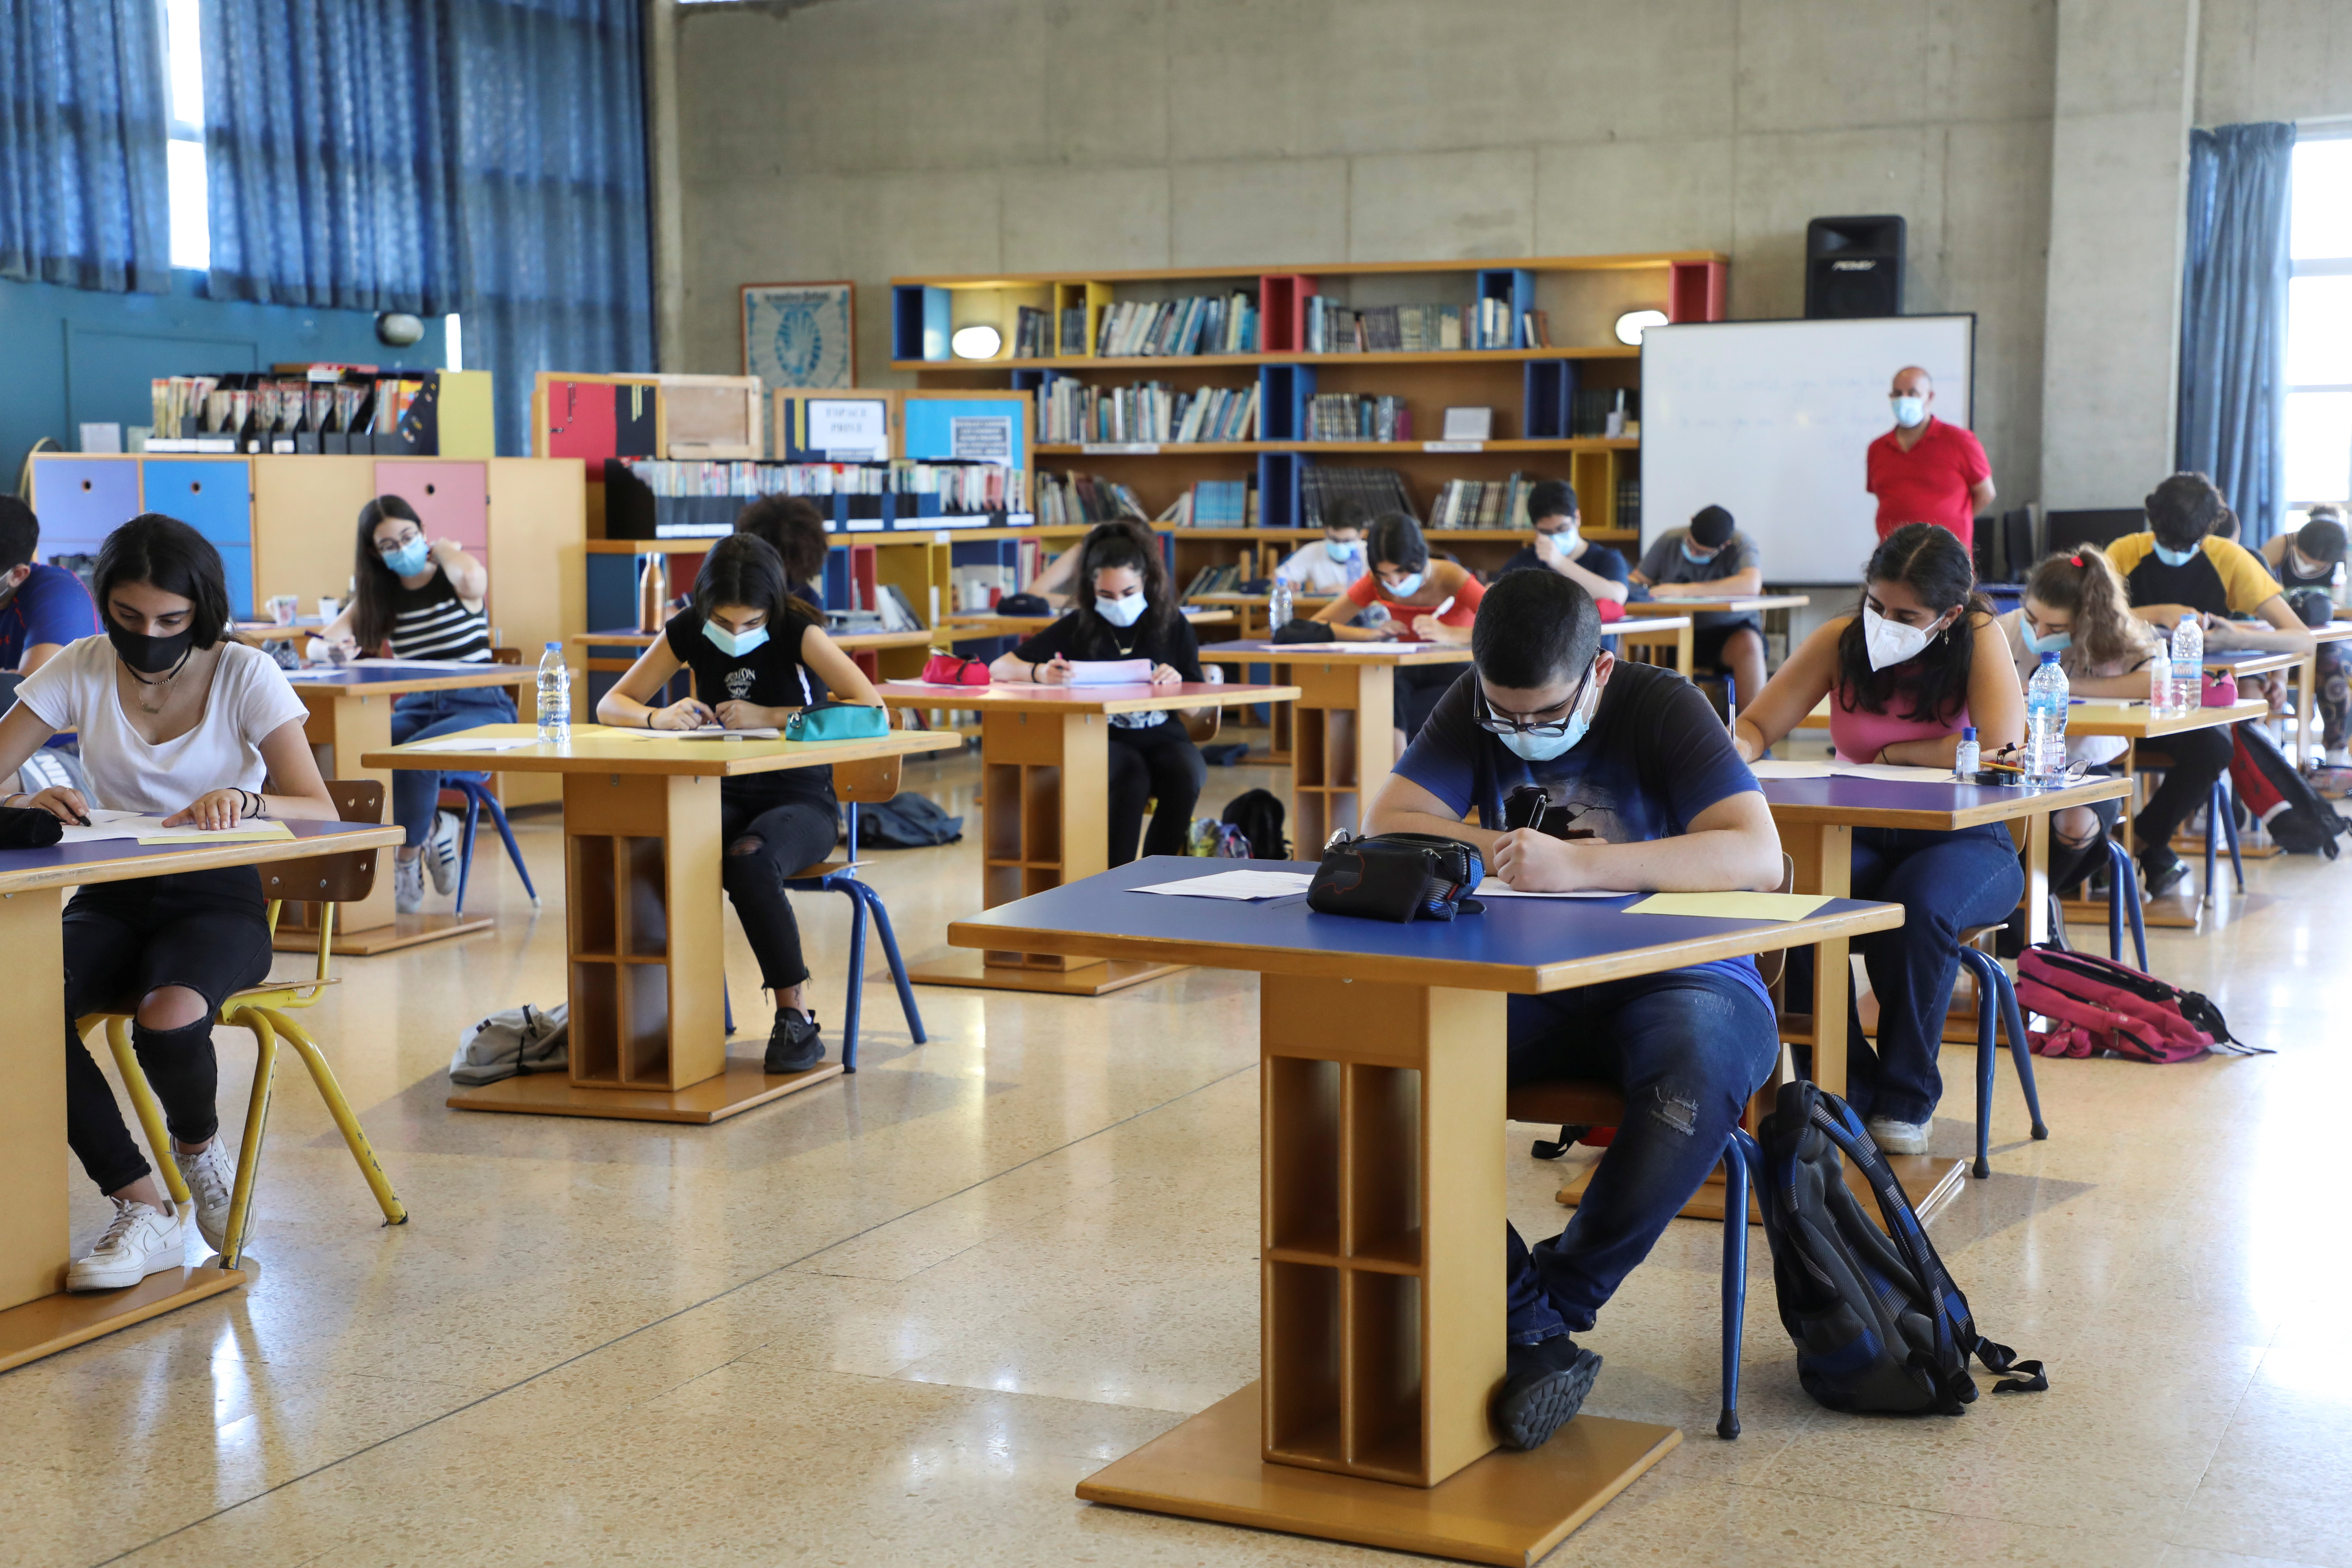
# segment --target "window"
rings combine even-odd
[[[2352,500],[2352,135],[2301,138],[2293,152],[2290,238],[2294,274],[2290,279],[2284,430],[2285,500],[2289,508]]]
[[[167,148],[171,264],[175,268],[203,270],[209,267],[209,236],[204,126],[204,83],[199,36],[198,0],[161,0],[163,11],[170,140]]]

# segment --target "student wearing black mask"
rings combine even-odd
[[[79,730],[88,791],[55,786],[0,803],[47,810],[68,823],[85,819],[90,807],[166,814],[166,825],[226,830],[249,818],[333,819],[338,816],[305,739],[306,710],[268,656],[226,637],[230,603],[216,550],[182,521],[151,513],[128,521],[105,540],[94,577],[106,635],[72,642],[25,680],[0,726],[0,773],[14,770],[58,731]],[[260,878],[248,865],[89,886],[79,890],[63,915],[68,1140],[89,1176],[115,1203],[114,1219],[94,1247],[69,1267],[68,1289],[119,1289],[183,1262],[186,1215],[166,1196],[125,1125],[107,1081],[70,1022],[125,996],[136,997],[131,1040],[164,1116],[203,1239],[217,1250],[226,1227],[234,1173],[217,1138],[213,1017],[230,993],[267,977],[272,956]]]

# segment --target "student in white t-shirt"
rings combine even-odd
[[[1310,595],[1339,595],[1369,572],[1363,539],[1370,519],[1360,503],[1342,500],[1324,521],[1323,540],[1302,546],[1283,561],[1273,574],[1290,583],[1296,592]]]
[[[230,611],[220,555],[190,526],[150,513],[125,523],[104,541],[93,583],[105,636],[77,640],[25,679],[0,726],[0,774],[14,770],[58,731],[78,731],[88,792],[55,786],[0,803],[47,810],[70,823],[94,807],[166,814],[166,825],[227,830],[245,819],[335,819],[337,813],[304,738],[305,709],[269,657],[225,637]],[[227,1216],[233,1172],[217,1139],[213,1018],[225,997],[268,976],[272,954],[259,875],[248,865],[83,887],[63,912],[68,1142],[89,1175],[115,1202],[115,1218],[94,1247],[70,1266],[68,1289],[118,1289],[184,1262],[185,1213],[174,1208],[129,1131],[106,1080],[72,1024],[79,1016],[135,999],[132,1044],[163,1112],[202,1237],[217,1251]]]

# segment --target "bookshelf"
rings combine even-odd
[[[1255,576],[1313,535],[1301,470],[1321,465],[1392,469],[1425,523],[1448,480],[1567,479],[1578,489],[1587,536],[1631,551],[1640,542],[1639,348],[1616,342],[1612,324],[1626,310],[1661,309],[1675,322],[1723,319],[1728,259],[1714,251],[1413,263],[1357,263],[1286,269],[1200,268],[1105,272],[899,278],[892,279],[892,366],[928,390],[1009,388],[1038,393],[1040,407],[1066,377],[1102,393],[1150,383],[1188,397],[1206,389],[1256,395],[1254,439],[1213,441],[1038,441],[1032,449],[1040,470],[1080,470],[1130,487],[1155,517],[1202,481],[1245,482],[1253,509],[1250,527],[1168,528],[1173,573],[1181,584],[1207,564],[1255,566]],[[1380,442],[1306,439],[1312,399],[1328,395],[1400,399],[1411,416],[1412,437]],[[1432,547],[1491,572],[1525,542],[1523,528],[1431,528]],[[1100,353],[1109,338],[1156,318],[1166,346],[1213,344],[1221,353]],[[999,327],[1003,348],[990,360],[953,358],[949,345],[956,331],[976,323]],[[1446,408],[1491,408],[1489,437],[1475,442],[1444,439]],[[1016,356],[1023,310],[1049,312],[1042,337],[1054,353]],[[1309,342],[1346,335],[1350,319],[1361,320],[1363,352],[1301,352]],[[1608,435],[1602,405],[1615,408],[1620,393],[1633,428]],[[1371,346],[1404,340],[1446,347]],[[1251,310],[1234,329],[1235,300]]]

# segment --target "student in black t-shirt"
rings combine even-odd
[[[1579,504],[1574,488],[1564,481],[1546,480],[1537,483],[1528,493],[1527,510],[1536,538],[1507,561],[1501,573],[1532,569],[1549,570],[1579,584],[1600,605],[1622,605],[1635,595],[1624,555],[1612,548],[1586,540],[1580,535]],[[1619,612],[1603,609],[1603,618],[1613,618]]]
[[[1079,547],[1074,609],[991,665],[995,682],[1066,683],[1073,660],[1150,659],[1153,683],[1203,682],[1196,637],[1178,609],[1157,540],[1138,525],[1110,521],[1093,528]],[[1137,834],[1147,800],[1158,800],[1143,841],[1142,855],[1186,854],[1192,812],[1205,780],[1205,764],[1175,710],[1109,715],[1108,864],[1118,867],[1135,860]]]
[[[879,707],[879,696],[855,663],[825,636],[815,611],[789,589],[784,563],[772,548],[752,534],[740,533],[719,541],[704,559],[688,605],[596,705],[599,721],[616,727],[677,731],[715,723],[736,729],[779,726],[828,687],[841,703]],[[807,969],[782,881],[826,858],[837,838],[837,812],[829,768],[801,767],[721,780],[722,880],[761,968],[761,985],[775,994],[776,1011],[764,1066],[772,1074],[816,1067],[824,1055],[818,1025],[806,1005]],[[660,708],[647,704],[682,667],[692,671],[696,695]]]

